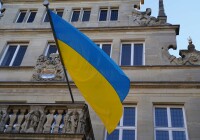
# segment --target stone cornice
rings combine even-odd
[[[180,81],[174,82],[175,81],[171,82],[172,81],[166,82],[149,82],[133,81],[135,82],[131,82],[131,88],[142,88],[146,89],[153,88],[158,89],[165,88],[174,89],[178,89],[189,88],[187,89],[195,88],[200,89],[200,82],[178,82]],[[67,83],[65,82],[25,82],[19,81],[11,82],[1,81],[0,83],[0,87],[1,89],[6,88],[44,88],[56,88],[60,89],[63,88],[67,88]],[[72,82],[71,81],[70,86],[73,88],[77,88],[75,84]]]
[[[117,30],[115,31],[120,31],[120,30],[124,32],[127,31],[138,31],[142,32],[146,31],[159,30],[159,31],[164,30],[174,29],[176,32],[176,36],[177,34],[178,36],[179,32],[180,25],[160,25],[158,26],[127,26],[111,27],[81,27],[80,28],[76,27],[81,31],[101,31],[108,32],[113,31]],[[0,32],[6,31],[6,32],[10,31],[11,32],[52,32],[52,30],[51,29],[47,27],[48,28],[40,28],[36,27],[38,28],[18,28],[14,29],[6,28],[0,28]]]

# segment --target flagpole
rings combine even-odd
[[[56,38],[55,30],[53,25],[52,18],[50,15],[49,10],[49,6],[48,8],[49,4],[48,0],[44,0],[44,1],[43,5],[47,8],[46,9],[49,19],[50,23],[53,33],[54,39],[56,43],[60,57],[61,62],[63,66],[64,73],[67,81],[68,87],[72,101],[73,104],[74,102],[74,98],[73,97],[71,88],[68,77],[66,70],[64,66],[64,64],[61,53],[58,43],[57,39]]]

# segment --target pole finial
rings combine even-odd
[[[44,0],[43,5],[46,7],[50,6],[49,5],[49,1],[48,0]]]

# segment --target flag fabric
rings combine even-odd
[[[63,61],[65,67],[76,85],[85,99],[90,105],[103,122],[108,132],[111,133],[116,127],[119,122],[123,112],[123,108],[122,103],[129,91],[130,85],[130,81],[128,78],[112,59],[105,53],[93,42],[85,35],[77,29],[57,15],[50,10],[49,11],[52,22],[53,29],[55,34],[55,39],[57,40],[60,51]]]

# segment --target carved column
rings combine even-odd
[[[12,131],[15,120],[16,121],[18,110],[19,112],[19,109],[15,109],[14,108],[13,113],[12,115],[9,115],[10,119],[10,122],[5,132],[8,133]]]

